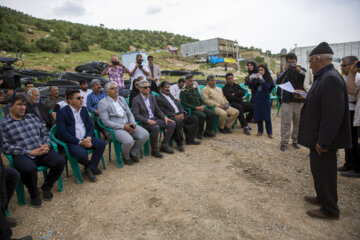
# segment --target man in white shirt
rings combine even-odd
[[[137,156],[140,150],[145,143],[149,138],[149,133],[145,129],[140,126],[136,124],[135,119],[128,105],[123,97],[119,96],[119,90],[118,86],[116,82],[110,82],[105,85],[106,97],[101,100],[98,105],[99,116],[104,126],[113,129],[115,137],[115,140],[121,143],[122,154],[124,163],[128,165],[139,162],[139,158]]]
[[[92,183],[97,181],[97,179],[94,175],[100,174],[103,172],[97,168],[105,148],[105,142],[99,138],[95,138],[93,125],[86,108],[82,106],[83,102],[83,98],[80,94],[79,90],[71,90],[66,93],[66,98],[69,104],[58,111],[56,122],[58,130],[58,136],[60,140],[66,143],[70,153],[85,167],[84,173]],[[88,148],[93,150],[92,156],[90,162],[88,159]]]
[[[349,86],[349,82],[348,78],[350,73],[351,66],[358,61],[357,56],[347,56],[342,59],[341,65],[341,73],[343,74],[347,84],[348,88],[349,96],[348,94],[349,102],[349,109],[351,125],[351,130],[352,148],[348,149],[345,149],[345,164],[337,169],[341,172],[341,175],[347,177],[360,177],[360,157],[358,149],[359,148],[358,137],[358,127],[354,126],[354,122],[355,110],[357,103],[357,96],[359,93],[360,78],[360,74],[356,72],[355,79],[355,87]]]
[[[88,89],[88,84],[86,80],[83,79],[79,81],[80,87],[80,91],[81,97],[82,95],[84,99],[83,100],[83,106],[86,107],[87,107],[87,96],[93,92],[91,89]]]
[[[143,76],[145,80],[149,75],[149,70],[147,65],[145,64],[143,64],[143,59],[141,54],[137,54],[136,57],[136,62],[130,64],[129,70],[131,79],[130,90],[132,90],[133,82],[133,80],[139,78],[137,77]]]
[[[180,78],[177,83],[178,84],[174,84],[170,86],[170,94],[174,97],[176,101],[180,102],[180,94],[181,90],[185,85],[185,80],[184,78]]]

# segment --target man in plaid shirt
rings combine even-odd
[[[43,125],[38,117],[33,114],[25,114],[26,104],[26,97],[23,95],[17,95],[9,107],[9,115],[0,122],[0,127],[3,137],[2,151],[13,156],[14,166],[20,173],[23,183],[28,189],[31,199],[31,203],[33,207],[40,207],[42,203],[40,197],[40,193],[37,184],[37,166],[47,166],[50,170],[48,175],[46,178],[44,183],[41,188],[43,192],[44,200],[49,201],[53,200],[53,196],[51,189],[53,185],[62,174],[65,164],[64,158],[59,154],[50,149],[50,135],[48,131]]]

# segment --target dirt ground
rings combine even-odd
[[[59,194],[57,184],[54,188],[54,200],[50,202],[43,202],[43,206],[37,210],[29,206],[17,206],[16,196],[11,200],[10,209],[11,216],[18,218],[22,221],[21,225],[13,229],[15,238],[30,234],[36,239],[51,236],[47,239],[125,240],[130,239],[246,239],[340,239],[345,240],[360,239],[360,180],[338,177],[339,206],[341,210],[341,218],[337,221],[314,220],[306,215],[306,211],[316,207],[303,201],[303,195],[314,194],[313,183],[306,149],[295,150],[291,145],[285,153],[279,151],[280,131],[280,117],[276,117],[273,108],[273,123],[274,139],[270,139],[265,135],[261,137],[255,136],[257,127],[252,123],[252,136],[244,135],[238,124],[231,135],[218,134],[216,138],[203,140],[201,146],[185,146],[186,152],[167,155],[161,160],[148,156],[133,166],[126,166],[122,169],[117,168],[114,156],[111,163],[107,162],[107,168],[95,184],[85,180],[83,184],[77,185],[72,174],[67,177],[63,175],[64,191]],[[340,150],[339,165],[344,163],[344,152]]]

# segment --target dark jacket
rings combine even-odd
[[[301,145],[314,149],[317,143],[322,146],[329,149],[350,148],[351,144],[350,119],[348,107],[348,95],[346,83],[340,74],[334,68],[332,63],[315,74],[314,75],[314,82],[307,96],[301,112],[300,119],[298,141]]]
[[[302,68],[300,74],[299,72],[295,70],[291,71],[286,71],[281,74],[276,81],[276,84],[282,84],[287,82],[290,81],[295,90],[301,90],[305,91],[304,86],[304,82],[306,70]],[[305,100],[300,100],[295,98],[293,94],[287,91],[281,89],[281,101],[285,103],[296,102],[302,102]]]
[[[244,97],[246,93],[244,89],[238,84],[235,84],[234,82],[233,86],[231,86],[227,84],[225,84],[222,90],[224,95],[230,104],[233,103],[243,103],[243,97]],[[231,94],[235,93],[234,94],[234,95]]]
[[[67,144],[72,144],[77,145],[81,139],[78,139],[76,136],[75,125],[75,121],[74,116],[72,110],[69,105],[67,105],[59,110],[57,113],[56,123],[58,132],[58,135],[59,139]],[[94,137],[94,128],[89,116],[88,112],[86,107],[82,107],[80,111],[80,115],[84,123],[86,129],[86,133],[84,137],[84,138],[89,137],[95,138]]]
[[[175,110],[169,101],[161,94],[159,94],[156,98],[157,103],[162,112],[170,118],[172,118],[177,114],[186,112],[184,110],[171,94],[170,97],[172,99],[179,111],[177,112],[175,112]]]
[[[48,108],[43,104],[42,103],[38,103],[37,105],[39,109],[41,116],[39,116],[34,107],[31,103],[27,102],[26,109],[25,113],[31,113],[37,116],[40,120],[42,119],[45,124],[47,129],[50,130],[51,128],[55,123],[55,121],[51,114],[49,112]]]
[[[2,134],[0,131],[0,211],[2,211],[2,212],[6,210],[5,208],[7,204],[7,200],[5,176],[5,167],[3,164],[1,156],[1,151],[3,139],[2,141]],[[0,214],[2,214],[1,212]]]
[[[141,94],[140,92],[133,100],[132,105],[132,111],[136,121],[139,121],[143,123],[147,124],[147,120],[149,119],[149,113]],[[149,94],[149,97],[151,110],[154,116],[154,119],[164,119],[165,115],[164,114],[160,109],[156,101],[155,97],[151,94]]]

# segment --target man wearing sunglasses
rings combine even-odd
[[[137,84],[140,88],[140,94],[136,96],[133,100],[132,105],[132,109],[135,119],[143,124],[143,127],[150,132],[150,139],[152,150],[152,155],[158,158],[162,158],[162,154],[160,154],[158,147],[158,141],[159,129],[166,129],[163,140],[161,144],[160,151],[170,154],[174,154],[174,151],[168,148],[168,143],[170,139],[173,135],[176,125],[174,121],[166,117],[159,107],[154,96],[150,92],[150,83],[146,80],[142,80]]]
[[[66,143],[71,154],[76,157],[79,163],[85,166],[84,173],[91,182],[96,182],[97,178],[93,176],[103,173],[98,167],[100,160],[105,148],[105,141],[94,137],[94,127],[91,121],[86,107],[82,106],[83,102],[83,98],[81,95],[79,90],[71,90],[73,91],[68,91],[66,96],[69,105],[62,108],[57,114],[56,122],[58,130],[58,136],[60,140]],[[90,161],[89,162],[87,149],[92,149],[93,153]]]
[[[107,96],[99,102],[98,107],[99,112],[99,116],[104,126],[113,129],[116,141],[121,143],[122,154],[124,163],[128,165],[139,162],[138,153],[149,137],[149,133],[145,129],[140,126],[136,125],[134,117],[128,105],[123,97],[119,96],[119,90],[118,86],[116,82],[110,82],[105,85],[105,89]]]

